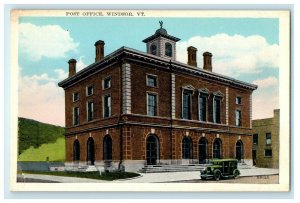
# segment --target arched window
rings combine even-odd
[[[157,53],[157,46],[154,44],[153,43],[150,47],[150,53],[154,55],[158,54]]]
[[[207,139],[203,137],[199,140],[198,150],[199,156],[199,161],[200,165],[202,163],[206,163],[207,155]]]
[[[159,158],[159,142],[158,138],[154,135],[151,135],[147,138],[146,143],[146,156],[147,164],[150,165],[156,165]]]
[[[172,57],[172,45],[171,44],[167,42],[166,44],[165,42],[165,55],[171,57]]]
[[[89,137],[87,143],[87,164],[90,165],[94,165],[95,159],[94,141],[92,137]]]
[[[79,161],[80,159],[80,144],[78,140],[77,139],[74,141],[73,148],[73,161]]]
[[[106,160],[112,160],[112,140],[110,135],[106,135],[103,140],[103,159]]]
[[[192,150],[193,146],[191,138],[187,137],[184,137],[182,141],[182,158],[185,159],[190,159],[194,158],[192,156]]]
[[[237,140],[236,147],[236,159],[240,162],[243,158],[243,144],[241,140],[239,140],[238,142]]]
[[[222,144],[220,139],[218,138],[216,139],[215,140],[213,144],[213,158],[220,159],[221,157],[221,148]]]

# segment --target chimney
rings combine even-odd
[[[96,41],[98,42],[94,42],[96,43],[94,44],[96,49],[96,53],[95,62],[102,60],[104,57],[104,45],[105,45],[104,41],[100,40]]]
[[[196,67],[197,67],[197,48],[193,47],[194,46],[190,46],[187,48],[188,54],[188,65],[190,65]]]
[[[212,55],[210,52],[204,52],[203,55],[203,69],[208,71],[212,72],[212,65],[211,61]]]
[[[71,59],[68,61],[69,65],[69,77],[71,77],[76,74],[76,65],[77,61],[75,59]]]

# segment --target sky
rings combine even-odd
[[[18,53],[19,75],[19,116],[57,125],[65,126],[65,113],[64,92],[62,88],[58,87],[57,83],[66,78],[68,74],[68,60],[74,57],[77,61],[77,72],[95,61],[95,50],[94,43],[99,40],[105,41],[105,56],[121,47],[125,46],[146,52],[146,44],[141,41],[154,33],[159,27],[159,21],[163,20],[163,26],[169,34],[181,39],[177,44],[177,61],[187,63],[187,46],[195,46],[198,50],[197,60],[199,68],[203,68],[202,53],[208,51],[213,54],[212,63],[214,72],[228,76],[247,82],[258,85],[258,89],[253,92],[252,115],[254,119],[268,118],[273,116],[273,110],[279,107],[279,21],[275,18],[152,18],[86,18],[80,17],[76,18],[60,17],[20,17],[19,22],[19,36]]]

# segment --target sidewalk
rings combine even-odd
[[[200,172],[196,171],[189,172],[179,172],[157,173],[145,173],[141,174],[141,177],[130,179],[124,180],[108,181],[92,179],[80,178],[70,177],[54,176],[48,175],[26,174],[23,175],[26,179],[33,179],[51,181],[59,182],[64,183],[158,183],[174,181],[192,180],[196,179],[200,179]],[[278,169],[260,168],[252,168],[250,169],[240,169],[242,177],[249,176],[272,175],[280,174]],[[19,173],[17,177],[23,177]]]
[[[144,173],[143,172],[142,177],[130,180],[121,180],[115,181],[113,182],[140,183],[158,183],[174,181],[189,180],[200,179],[200,172],[196,171],[192,171],[190,172],[181,172],[161,173]],[[250,169],[240,169],[241,175],[241,177],[250,176],[268,175],[272,175],[279,174],[279,170],[278,169],[260,168],[252,168]]]

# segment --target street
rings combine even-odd
[[[213,180],[215,179],[206,180],[196,179],[192,180],[180,181],[172,181],[172,183],[212,183],[237,183],[256,184],[278,184],[279,182],[279,176],[277,175],[261,175],[259,176],[243,177],[239,177],[236,179],[222,179],[218,181]]]

